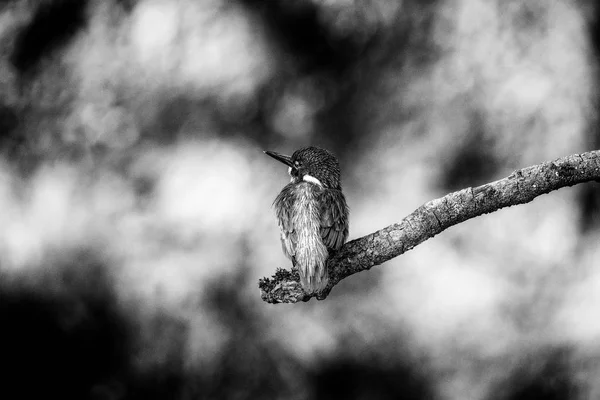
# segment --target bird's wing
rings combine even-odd
[[[321,236],[327,248],[335,250],[339,250],[345,242],[348,236],[348,219],[349,211],[343,194],[341,190],[331,189],[324,189],[321,197]]]
[[[275,209],[281,233],[282,248],[287,257],[291,259],[295,256],[295,252],[297,241],[297,234],[294,228],[292,217],[293,201],[293,196],[291,192],[292,188],[290,185],[287,185],[276,198],[274,202]]]

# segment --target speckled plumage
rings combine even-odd
[[[326,287],[328,280],[326,261],[330,253],[340,249],[348,237],[348,208],[341,187],[339,164],[336,158],[328,151],[314,147],[309,147],[297,151],[290,157],[271,152],[268,154],[290,166],[291,182],[285,186],[274,202],[274,206],[281,231],[281,240],[284,253],[298,269],[302,285],[308,293],[318,292]]]

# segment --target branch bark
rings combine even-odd
[[[402,254],[446,229],[463,221],[510,206],[527,203],[539,196],[561,188],[589,181],[600,181],[600,150],[573,155],[518,170],[503,179],[473,188],[469,187],[428,202],[418,208],[401,221],[373,233],[346,243],[338,253],[328,260],[329,283],[326,289],[318,294],[308,294],[302,289],[297,271],[278,269],[272,277],[259,280],[262,300],[271,303],[294,303],[316,297],[321,300],[328,296],[332,288],[344,278],[383,263]]]

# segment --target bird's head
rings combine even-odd
[[[336,157],[330,152],[324,149],[312,146],[300,149],[296,151],[290,156],[271,151],[265,151],[264,153],[285,164],[289,167],[288,172],[291,177],[291,182],[295,183],[306,182],[312,183],[326,188],[341,189],[341,181],[339,163]]]

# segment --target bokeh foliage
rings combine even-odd
[[[261,302],[256,280],[286,265],[270,204],[287,179],[284,169],[262,155],[264,148],[288,153],[308,144],[329,148],[340,157],[345,192],[351,209],[351,239],[397,221],[422,203],[453,190],[501,178],[516,168],[598,147],[596,120],[600,6],[585,0],[401,1],[227,0],[10,0],[0,2],[0,345],[3,398],[79,398],[394,399],[553,399],[598,397],[598,317],[600,191],[592,184],[559,191],[529,204],[468,221],[387,264],[343,281],[326,301],[275,307]]]

